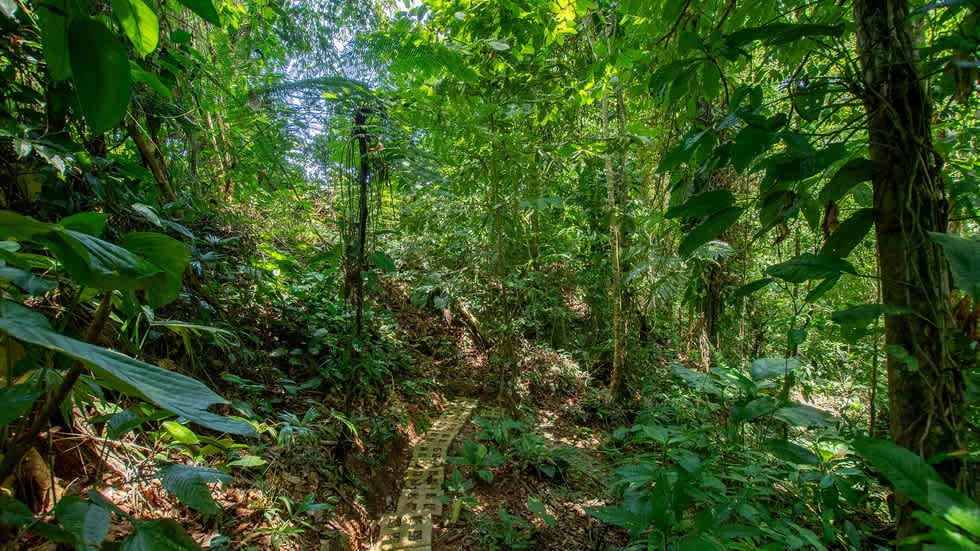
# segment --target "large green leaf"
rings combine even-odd
[[[624,528],[634,533],[638,533],[648,526],[648,522],[641,516],[633,512],[618,506],[602,506],[600,507],[586,507],[585,511],[590,515],[605,523]]]
[[[820,192],[819,199],[821,203],[834,202],[838,201],[859,183],[870,180],[874,172],[875,164],[866,158],[856,158],[848,161],[840,168]]]
[[[836,231],[829,237],[821,250],[819,254],[842,258],[847,257],[854,248],[864,240],[874,222],[874,209],[860,209],[849,218],[839,225]]]
[[[765,448],[776,457],[793,464],[800,465],[816,465],[820,463],[820,459],[809,450],[789,441],[781,439],[769,439],[765,441]]]
[[[692,388],[703,391],[709,394],[721,397],[726,395],[725,391],[712,381],[711,376],[707,373],[701,373],[690,370],[678,364],[672,364],[672,371]]]
[[[701,217],[716,213],[735,204],[735,196],[731,191],[725,190],[714,190],[695,195],[687,199],[684,203],[672,207],[667,210],[664,216],[669,219],[673,218],[690,217]]]
[[[826,96],[829,90],[828,80],[824,79],[810,81],[806,86],[800,84],[795,86],[794,92],[792,98],[794,107],[799,115],[806,121],[816,121],[823,110]]]
[[[61,219],[58,224],[66,229],[76,231],[90,235],[94,237],[99,237],[104,231],[109,215],[105,213],[89,212],[82,212]]]
[[[933,480],[926,480],[929,503],[929,509],[953,524],[965,530],[974,536],[980,537],[980,505],[965,495],[944,483]]]
[[[766,274],[792,283],[802,283],[806,281],[830,278],[843,273],[857,274],[852,265],[843,259],[827,256],[820,256],[809,253],[804,253],[785,262],[771,266],[766,269]]]
[[[773,414],[774,418],[778,419],[792,426],[807,427],[832,427],[835,423],[833,415],[826,411],[804,404],[794,403],[780,408]]]
[[[159,21],[155,12],[145,3],[141,0],[111,0],[113,11],[127,35],[140,55],[145,57],[156,49],[159,39]]]
[[[35,518],[32,511],[27,505],[16,499],[7,495],[6,492],[0,492],[0,525],[11,526],[28,526],[30,531],[53,543],[76,544],[76,538],[61,528],[50,523],[41,521]]]
[[[47,223],[40,222],[29,217],[10,211],[4,210],[0,210],[0,239],[5,240],[13,238],[20,241],[32,241],[52,231],[52,225]]]
[[[744,172],[758,156],[766,152],[778,138],[778,133],[771,130],[749,125],[742,129],[736,136],[732,150],[732,164],[738,173]]]
[[[678,248],[678,254],[682,257],[690,256],[700,246],[718,237],[738,220],[744,209],[737,207],[729,207],[713,214],[690,231],[681,242]]]
[[[68,47],[68,19],[56,11],[42,4],[38,6],[36,13],[43,40],[43,51],[49,74],[54,81],[62,81],[68,79],[71,75],[71,68]]]
[[[742,405],[733,405],[729,412],[729,424],[736,424],[745,421],[751,421],[760,417],[773,413],[776,408],[777,403],[776,399],[770,396],[765,396],[751,400]]]
[[[180,464],[174,464],[162,467],[158,475],[164,487],[178,498],[181,502],[198,511],[207,514],[217,514],[222,511],[211,495],[208,484],[220,482],[228,483],[234,479],[231,475],[212,468],[191,466]]]
[[[140,232],[124,235],[119,243],[126,249],[141,256],[162,271],[153,277],[154,282],[146,285],[146,298],[150,306],[156,308],[172,302],[179,294],[183,281],[183,274],[188,265],[190,258],[190,248],[183,243],[163,234],[152,232]]]
[[[220,26],[220,19],[217,11],[211,0],[179,0],[181,4],[182,4],[206,21],[216,26]]]
[[[89,501],[84,500],[77,496],[65,496],[58,504],[55,511],[56,517],[65,530],[75,536],[82,549],[95,549],[103,542],[108,534],[111,523],[111,515],[109,511]]]
[[[943,484],[937,472],[920,456],[900,446],[883,440],[864,438],[859,438],[854,441],[854,448],[865,460],[869,462],[874,470],[885,476],[898,491],[920,506],[928,509],[930,502],[930,482]]]
[[[110,385],[133,396],[140,397],[198,424],[216,431],[251,436],[257,435],[254,428],[246,422],[225,417],[206,411],[211,405],[228,402],[197,380],[132,358],[117,352],[76,340],[55,332],[44,317],[18,304],[4,300],[0,306],[0,330],[19,340],[57,351],[82,362]]]
[[[811,303],[815,302],[821,298],[834,287],[840,279],[840,275],[836,275],[828,278],[822,281],[808,293],[805,298],[806,302]]]
[[[732,295],[732,300],[736,300],[745,296],[747,296],[755,292],[768,286],[773,280],[770,278],[762,278],[743,285],[735,290]]]
[[[800,361],[794,358],[760,358],[753,361],[750,367],[750,375],[754,381],[758,381],[777,377],[781,377],[799,369],[802,365]]]
[[[123,248],[84,233],[68,230],[54,230],[43,239],[74,280],[84,286],[105,290],[129,290],[146,288],[149,284],[148,278],[160,273],[160,269]]]
[[[701,533],[693,533],[687,535],[677,542],[675,549],[677,551],[725,551],[727,548],[707,534]]]
[[[34,296],[41,295],[55,288],[56,283],[35,276],[28,271],[7,266],[0,265],[0,279],[8,280],[29,295]]]
[[[18,385],[10,386],[0,388],[0,404],[4,404],[0,409],[0,427],[4,426],[28,412],[36,400],[40,397],[41,393],[31,385],[27,384],[22,384]]]
[[[724,40],[729,47],[739,48],[757,40],[764,44],[773,45],[784,44],[808,37],[839,36],[844,30],[844,25],[813,24],[805,23],[773,23],[762,26],[745,28],[728,35]]]
[[[106,28],[102,22],[88,17],[81,17],[71,20],[68,31],[68,49],[72,75],[81,108],[91,132],[95,134],[101,134],[117,125],[124,117],[128,109],[131,91],[131,79],[129,71],[129,61],[125,50],[116,35]]]
[[[180,524],[171,519],[158,519],[150,521],[137,521],[136,526],[136,531],[124,540],[121,547],[121,551],[198,551],[202,549]]]
[[[980,301],[980,240],[963,238],[958,236],[944,233],[929,232],[930,238],[941,246],[949,263],[954,282],[957,288],[962,290],[969,294],[974,301]]]

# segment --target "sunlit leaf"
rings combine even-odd
[[[113,11],[127,35],[140,55],[145,57],[156,49],[159,39],[159,21],[155,12],[142,0],[111,0]]]

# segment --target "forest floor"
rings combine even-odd
[[[467,325],[442,310],[412,307],[403,288],[393,284],[384,298],[384,307],[394,314],[399,342],[410,343],[416,369],[394,375],[388,392],[351,399],[356,416],[344,417],[341,393],[298,388],[310,374],[304,361],[281,362],[268,350],[258,350],[259,363],[233,366],[219,356],[198,364],[221,394],[233,400],[238,410],[263,407],[269,411],[260,442],[203,439],[185,443],[161,430],[133,431],[112,440],[84,428],[54,430],[48,435],[55,468],[34,479],[54,478],[58,492],[83,495],[95,488],[116,507],[108,542],[120,541],[132,531],[133,519],[170,519],[184,527],[196,543],[208,549],[362,550],[379,548],[379,520],[394,511],[413,451],[452,399],[479,400],[479,406],[449,448],[443,514],[433,518],[432,549],[609,549],[627,543],[627,533],[590,517],[585,508],[606,504],[612,464],[601,451],[602,433],[615,425],[583,405],[590,399],[589,374],[558,352],[525,344],[520,362],[520,397],[502,408],[486,351],[475,344]],[[208,485],[220,514],[203,514],[179,502],[156,475],[159,462],[211,466],[234,475],[232,483]],[[464,446],[484,446],[505,460],[466,465]],[[57,545],[28,533],[5,549],[55,550]],[[90,418],[109,414],[87,407],[75,413]],[[170,369],[188,369],[164,359],[158,363]],[[312,406],[332,414],[308,417]],[[289,337],[269,335],[268,342],[281,344]]]

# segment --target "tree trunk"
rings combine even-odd
[[[628,395],[625,372],[627,355],[626,341],[627,323],[624,307],[623,273],[621,261],[621,235],[620,212],[618,207],[622,175],[622,167],[615,167],[612,153],[613,142],[610,132],[610,100],[608,91],[603,93],[602,102],[602,136],[607,148],[604,155],[607,202],[609,217],[610,262],[612,270],[612,278],[610,296],[613,305],[612,322],[612,332],[613,350],[610,386],[610,397],[617,402],[623,399]],[[619,91],[616,96],[616,115],[622,114],[622,95]],[[620,123],[619,136],[623,136],[622,117],[616,116]]]
[[[876,167],[873,178],[876,236],[883,303],[908,309],[910,313],[885,315],[886,342],[891,352],[887,358],[890,422],[893,441],[926,458],[965,448],[964,360],[957,354],[953,340],[955,333],[950,304],[950,275],[947,261],[927,232],[945,232],[947,203],[941,175],[941,160],[931,144],[931,104],[917,66],[916,52],[910,30],[907,2],[903,0],[855,0],[853,5],[863,80],[871,159]],[[968,470],[961,461],[953,459],[935,465],[947,483],[969,493]],[[896,499],[896,517],[899,538],[920,531],[911,515],[915,507],[901,494]],[[900,346],[919,363],[916,369],[894,353]]]

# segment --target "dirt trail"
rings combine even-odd
[[[381,531],[378,543],[372,547],[372,551],[430,551],[432,546],[432,517],[442,515],[443,504],[438,498],[443,493],[442,487],[446,454],[454,439],[477,406],[475,401],[459,400],[450,403],[440,419],[433,424],[421,442],[414,448],[411,463],[405,474],[403,488],[394,513],[385,514],[381,520]]]

